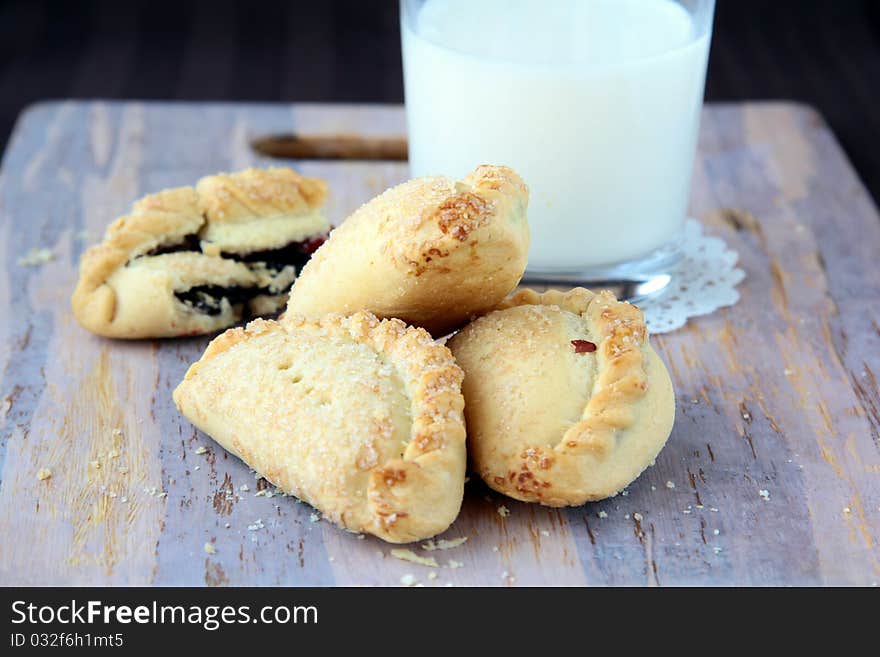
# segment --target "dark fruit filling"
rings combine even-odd
[[[180,292],[175,292],[175,296],[183,303],[196,311],[213,316],[222,313],[222,299],[226,298],[231,306],[240,305],[260,295],[268,295],[275,296],[289,291],[289,284],[284,290],[271,290],[267,287],[255,287],[202,285]],[[327,238],[325,234],[299,242],[293,242],[281,248],[239,254],[222,252],[221,257],[244,263],[260,263],[274,276],[282,272],[284,268],[293,265],[298,273],[313,254]],[[162,245],[144,254],[144,256],[155,256],[182,251],[201,252],[200,240],[197,235],[193,234],[185,237],[181,243],[170,245]]]
[[[221,256],[245,263],[258,262],[265,263],[267,268],[279,271],[289,265],[294,265],[299,272],[311,256],[326,240],[326,236],[318,236],[302,242],[294,242],[277,249],[255,251],[243,254],[223,252]]]
[[[189,251],[200,251],[200,240],[196,234],[191,234],[184,237],[182,242],[174,244],[161,245],[142,255],[144,256],[156,256],[171,253]]]
[[[222,310],[222,299],[226,298],[232,306],[239,305],[266,291],[262,289],[236,286],[231,287],[209,286],[197,286],[183,292],[175,292],[175,296],[186,305],[201,313],[213,316],[220,314]]]

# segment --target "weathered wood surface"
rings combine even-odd
[[[313,509],[290,498],[255,496],[265,484],[176,413],[169,394],[208,339],[130,343],[101,340],[76,326],[68,306],[80,252],[139,196],[164,187],[192,183],[205,174],[271,162],[250,152],[248,140],[265,133],[402,135],[403,115],[398,107],[140,104],[64,102],[38,105],[21,118],[0,172],[2,255],[0,282],[0,419],[0,584],[314,585],[392,585],[409,572],[427,585],[636,584],[874,584],[880,581],[880,285],[880,216],[822,120],[809,109],[784,103],[709,107],[704,115],[691,212],[739,251],[746,276],[738,305],[692,321],[684,329],[654,339],[674,378],[679,408],[672,438],[656,463],[623,496],[574,509],[553,510],[505,499],[471,480],[461,516],[444,537],[468,536],[467,543],[450,551],[429,553],[446,566],[430,581],[427,568],[395,560],[379,540],[358,538],[310,518]],[[408,173],[403,163],[301,162],[299,170],[331,180],[329,213],[336,220]],[[21,266],[17,259],[32,248],[51,248],[55,258],[39,267]],[[37,480],[40,468],[52,469],[51,479]],[[511,509],[506,519],[496,511],[501,504]]]

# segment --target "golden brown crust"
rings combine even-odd
[[[212,341],[199,361],[192,366],[173,396],[179,408],[192,422],[284,490],[310,502],[328,518],[353,531],[370,533],[393,543],[425,539],[446,529],[459,512],[463,491],[465,456],[464,402],[460,390],[462,374],[447,348],[433,342],[425,331],[409,327],[398,320],[382,320],[361,311],[350,316],[330,315],[315,321],[294,315],[286,323],[258,320],[241,329],[231,329]],[[236,383],[244,372],[249,381]]]
[[[319,209],[325,202],[328,190],[326,182],[320,179],[305,177],[288,168],[271,168],[265,169],[249,168],[232,174],[222,173],[202,178],[196,185],[201,210],[209,223],[223,223],[250,222],[255,217],[264,217],[285,214],[304,214]]]
[[[471,451],[478,471],[491,487],[519,499],[556,506],[578,504],[616,494],[651,463],[667,439],[674,416],[674,400],[667,372],[649,345],[642,314],[634,305],[617,301],[610,292],[593,293],[581,288],[564,293],[555,290],[540,294],[532,290],[520,290],[500,304],[499,309],[469,325],[451,340],[449,345],[466,374],[465,388]],[[503,398],[512,393],[518,401]]]
[[[336,229],[303,270],[292,292],[288,308],[295,313],[316,317],[329,312],[371,311],[381,317],[398,317],[411,324],[424,327],[435,335],[444,335],[477,314],[488,311],[516,286],[525,268],[529,241],[526,214],[528,191],[520,177],[509,168],[483,165],[457,183],[441,176],[415,179],[390,189],[361,207]]]
[[[330,225],[315,209],[326,196],[325,182],[303,177],[288,169],[248,170],[235,174],[223,174],[200,181],[201,192],[191,187],[174,188],[146,196],[133,204],[132,212],[109,225],[102,243],[88,249],[80,260],[80,276],[71,301],[75,317],[86,328],[99,335],[121,338],[167,337],[213,332],[241,320],[244,306],[224,303],[213,316],[198,312],[180,302],[174,294],[198,286],[267,288],[271,292],[250,301],[250,312],[276,312],[287,300],[286,290],[295,274],[292,267],[279,272],[265,272],[256,265],[245,265],[220,258],[221,251],[243,253],[274,248],[317,234],[324,234]],[[180,244],[189,239],[201,239],[201,250],[157,255],[150,253]],[[234,227],[224,232],[222,226],[234,220]],[[234,197],[251,203],[228,201]],[[214,240],[218,222],[222,228]],[[207,207],[214,216],[206,217]],[[244,214],[249,207],[254,214]]]

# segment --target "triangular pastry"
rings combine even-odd
[[[352,531],[370,533],[394,544],[424,539],[444,531],[457,516],[462,501],[466,456],[461,373],[447,348],[434,342],[424,330],[408,327],[400,320],[382,320],[361,311],[350,316],[329,315],[317,321],[289,315],[285,323],[256,320],[243,329],[230,329],[212,341],[200,360],[192,365],[173,395],[178,408],[194,424],[281,489],[311,503],[330,520]]]
[[[469,449],[474,468],[490,487],[517,499],[553,506],[576,505],[614,495],[631,483],[657,456],[671,432],[675,411],[672,385],[665,366],[650,345],[642,313],[632,304],[617,301],[609,291],[596,294],[579,287],[568,292],[521,290],[500,304],[498,309],[472,322],[450,340],[449,346],[465,373],[464,386]]]
[[[490,310],[516,287],[525,269],[529,244],[529,234],[526,216],[529,190],[514,170],[504,167],[483,165],[458,182],[442,177],[416,178],[393,188],[363,205],[331,233],[329,240],[316,252],[295,283],[288,306],[288,312],[317,317],[329,312],[368,310],[381,317],[395,317],[424,328],[438,337],[456,328],[477,314]]]
[[[113,338],[153,338],[210,333],[230,326],[244,319],[278,312],[285,303],[296,274],[325,238],[330,225],[319,211],[328,191],[324,181],[301,176],[289,169],[254,169],[202,178],[195,188],[183,187],[152,194],[135,203],[130,214],[109,225],[102,243],[87,250],[81,258],[79,280],[71,301],[77,321],[93,333]]]

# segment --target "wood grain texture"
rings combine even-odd
[[[358,134],[381,138],[403,135],[403,114],[400,107],[65,102],[36,105],[21,117],[0,171],[0,306],[6,310],[0,318],[0,584],[267,585],[388,585],[410,572],[426,585],[777,584],[871,585],[880,581],[880,322],[880,217],[823,121],[808,108],[787,104],[711,105],[704,114],[691,211],[739,252],[746,275],[738,305],[692,321],[683,330],[654,339],[674,378],[678,404],[675,430],[657,462],[623,496],[573,509],[550,509],[509,500],[470,480],[462,514],[444,538],[469,537],[460,548],[428,553],[444,565],[430,581],[427,568],[393,559],[382,542],[345,533],[323,521],[312,522],[313,509],[288,497],[266,497],[265,483],[177,414],[169,394],[209,338],[131,343],[102,340],[77,327],[68,308],[80,254],[133,199],[164,187],[194,183],[201,175],[271,162],[252,153],[247,144],[262,133]],[[406,163],[303,161],[295,168],[330,180],[329,216],[338,221],[375,194],[407,177]],[[55,258],[39,267],[22,266],[17,261],[32,248],[50,248]],[[50,468],[52,477],[38,481],[40,468]]]

